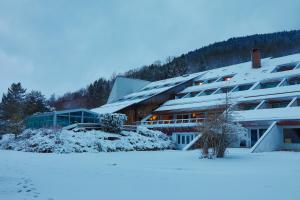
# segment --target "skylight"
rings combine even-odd
[[[235,88],[232,92],[235,92],[248,90],[254,85],[252,84],[243,84],[245,85],[240,85]]]
[[[296,63],[290,63],[288,64],[280,65],[275,68],[272,72],[273,73],[278,72],[282,72],[291,70],[295,69],[296,65]]]
[[[279,108],[283,108],[288,106],[288,105],[291,101],[291,99],[285,100],[276,99],[274,100],[268,100],[258,109],[264,109]]]
[[[242,110],[240,111],[245,110],[254,110],[259,104],[259,102],[242,102],[244,103],[239,103],[237,106],[237,110]]]
[[[300,84],[300,76],[295,76],[297,77],[292,77],[287,79],[288,86],[289,85],[296,85]]]
[[[281,81],[282,80],[272,80],[264,82],[263,82],[258,85],[255,89],[264,89],[277,87]]]
[[[225,76],[219,79],[218,78],[218,82],[223,81],[230,81],[233,77],[235,75],[228,75],[230,76]]]
[[[220,89],[216,92],[219,93],[228,93],[235,87],[225,87]]]
[[[205,92],[200,93],[199,97],[200,96],[203,96],[210,95],[216,91],[216,89],[211,89],[207,90],[203,91]]]

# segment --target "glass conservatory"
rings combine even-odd
[[[40,113],[35,114],[31,116],[26,119],[26,128],[41,128],[58,127],[62,127],[77,123],[95,123],[99,122],[98,114],[89,110],[85,109],[74,109],[72,110],[67,110],[50,112]]]

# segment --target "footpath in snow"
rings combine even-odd
[[[0,151],[0,199],[7,200],[33,199],[54,200],[64,200],[68,199],[77,200],[97,200],[101,199],[114,200],[126,199],[135,200],[167,200],[197,199],[208,200],[214,199],[231,200],[269,200],[300,200],[299,190],[300,170],[300,154],[293,152],[277,152],[252,154],[246,149],[230,149],[227,157],[223,159],[198,159],[200,151],[172,151],[140,152],[129,152],[93,153],[47,154],[11,151],[4,150]]]

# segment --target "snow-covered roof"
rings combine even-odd
[[[133,79],[121,76],[118,76],[115,81],[112,89],[109,96],[107,103],[112,103],[116,101],[122,97],[131,93],[135,92],[139,90],[151,82],[137,79]]]
[[[77,112],[87,112],[93,114],[98,114],[90,110],[83,108],[79,108],[77,109],[73,109],[65,110],[55,111],[47,112],[39,113],[35,113],[32,115],[31,115],[32,117],[41,116],[47,116],[57,114],[55,115],[62,114]]]
[[[115,102],[106,104],[98,108],[95,108],[91,110],[93,111],[101,114],[106,113],[111,113],[116,112],[122,109],[147,99],[155,95],[159,94],[168,90],[180,84],[195,78],[199,76],[205,74],[201,72],[202,73],[196,73],[188,75],[184,75],[179,77],[172,78],[159,81],[152,82],[148,84],[144,87],[137,91],[124,96],[116,101]]]
[[[242,111],[236,111],[232,114],[237,117],[235,118],[239,121],[259,121],[270,120],[270,119],[275,121],[278,120],[292,120],[299,119],[300,107],[289,107],[287,108],[283,108],[263,109],[252,110]]]
[[[288,56],[276,58],[270,58],[262,59],[262,67],[257,69],[252,68],[251,62],[247,62],[211,70],[206,71],[203,75],[195,79],[195,82],[200,82],[204,81],[204,83],[200,85],[196,85],[185,88],[181,93],[185,94],[193,92],[199,92],[199,96],[176,99],[168,101],[154,111],[173,111],[187,109],[194,110],[220,104],[222,102],[224,102],[225,94],[218,94],[218,91],[210,95],[201,96],[200,92],[213,89],[216,90],[225,87],[232,87],[245,84],[251,84],[251,88],[248,90],[236,92],[230,92],[229,95],[231,100],[236,101],[241,101],[267,98],[266,95],[278,95],[282,92],[282,96],[299,95],[300,89],[300,85],[286,86],[278,86],[274,88],[262,89],[256,89],[256,86],[261,82],[271,81],[275,80],[280,82],[285,78],[300,75],[300,53]],[[287,71],[277,72],[273,72],[277,67],[286,64],[291,64],[295,65],[295,69]],[[226,77],[228,76],[234,76],[228,81],[218,81],[218,79],[221,80],[221,77]],[[211,83],[205,83],[205,80],[216,79],[216,81]]]

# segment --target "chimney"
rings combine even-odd
[[[254,48],[252,51],[252,56],[251,54],[252,58],[251,58],[252,60],[252,68],[260,68],[261,66],[261,59],[260,50],[258,48]]]

